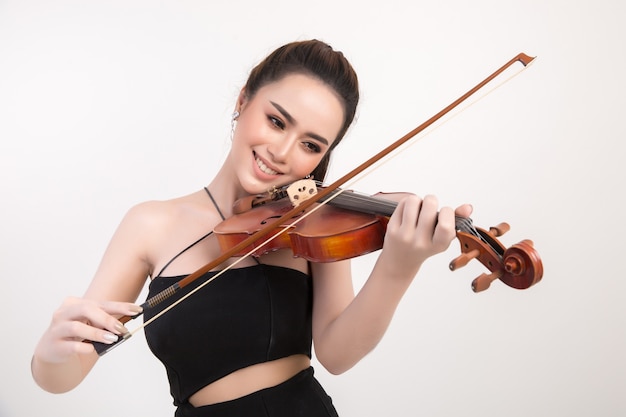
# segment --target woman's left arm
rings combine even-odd
[[[448,207],[439,208],[435,196],[426,196],[423,200],[412,194],[401,200],[388,223],[383,248],[370,275],[355,298],[349,261],[312,265],[314,282],[313,333],[316,357],[330,373],[339,374],[351,368],[374,348],[382,338],[400,301],[423,263],[427,258],[447,249],[455,236],[455,211]],[[468,217],[472,208],[466,205],[457,209],[457,214]]]

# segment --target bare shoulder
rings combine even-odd
[[[184,212],[192,204],[194,199],[192,195],[161,201],[154,200],[139,203],[128,209],[113,236],[106,250],[87,293],[91,298],[133,301],[135,299],[147,277],[153,273],[155,264],[162,263],[162,259],[168,255],[172,248],[167,246],[176,244],[177,236],[187,229],[184,224]]]
[[[190,194],[166,200],[155,200],[142,202],[130,208],[124,218],[120,226],[120,235],[128,242],[132,242],[133,249],[137,249],[136,256],[142,259],[146,264],[150,275],[159,269],[181,250],[213,228],[219,219],[217,214],[212,211],[212,206],[208,204],[206,195],[201,190]]]
[[[139,203],[129,208],[122,220],[115,234],[118,241],[122,239],[127,250],[131,249],[148,264],[150,271],[162,256],[167,256],[170,251],[169,245],[174,244],[175,248],[182,244],[174,243],[179,239],[185,242],[192,237],[182,236],[197,225],[190,219],[202,217],[196,213],[201,209],[195,202],[194,194],[184,196],[165,200],[152,200]]]
[[[150,235],[176,225],[178,219],[194,205],[197,198],[195,193],[166,200],[150,200],[139,203],[131,207],[127,212],[122,221],[122,225]]]

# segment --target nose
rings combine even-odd
[[[289,155],[292,150],[294,145],[296,142],[294,137],[283,135],[272,142],[268,146],[267,150],[274,162],[283,163],[287,162]]]

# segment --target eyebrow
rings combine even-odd
[[[292,115],[288,112],[280,105],[272,101],[269,102],[286,118],[289,123],[296,125],[296,122]],[[323,137],[315,133],[311,132],[307,132],[307,136],[308,136],[328,146],[329,141]]]

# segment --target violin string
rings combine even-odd
[[[367,208],[376,214],[384,214],[392,212],[397,205],[397,202],[380,198],[378,198],[356,192],[346,192],[339,195],[335,204],[336,205],[346,208],[361,211],[367,211],[363,208]]]
[[[474,225],[472,219],[458,216],[455,216],[457,231],[463,232],[473,236],[479,240],[492,249],[493,253],[497,255],[501,260],[503,255],[500,248],[496,247],[483,236],[477,229]]]
[[[251,256],[260,248],[273,240],[294,226],[299,222],[313,213],[323,206],[344,193],[345,188],[340,188],[334,193],[330,195],[323,201],[296,219],[290,224],[286,226],[244,255],[218,272],[213,276],[162,310],[150,319],[145,321],[127,334],[127,338],[133,335],[151,323],[198,291],[241,262]],[[434,126],[429,127],[426,133],[422,132],[417,136],[388,154],[386,158],[379,160],[368,168],[345,183],[345,185],[351,186],[372,173],[416,143],[450,120],[506,83],[526,69],[528,65],[525,65],[518,71],[475,100],[471,102],[460,110],[454,112],[442,121],[438,121]]]
[[[339,204],[340,207],[349,208],[353,208],[360,211],[367,211],[362,208],[367,207],[377,214],[383,214],[387,212],[392,212],[397,206],[397,202],[394,201],[381,199],[354,192],[347,192],[339,196],[338,200],[342,200]],[[472,220],[469,218],[459,216],[455,216],[455,225],[458,231],[464,232],[470,234],[491,246],[480,234],[473,224]],[[346,204],[343,203],[345,199]]]

